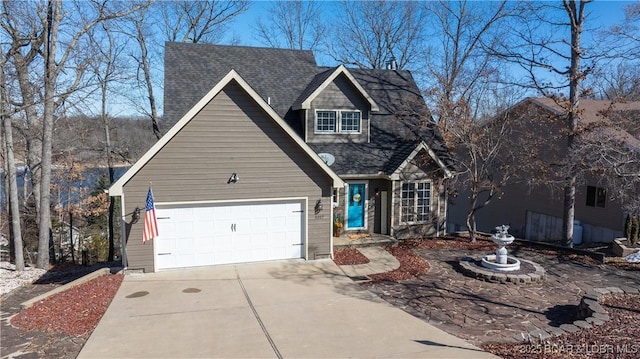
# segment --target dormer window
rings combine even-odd
[[[361,119],[360,112],[354,111],[341,111],[340,113],[341,123],[340,128],[340,132],[345,133],[360,133],[360,127]]]
[[[336,133],[336,111],[316,111],[316,133]]]
[[[315,133],[361,133],[361,111],[334,110],[316,110]]]

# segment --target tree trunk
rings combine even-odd
[[[38,114],[33,91],[33,85],[29,78],[30,70],[29,66],[35,58],[34,54],[30,53],[24,56],[18,51],[12,52],[15,65],[16,75],[20,89],[24,110],[25,120],[28,126],[26,139],[27,157],[27,167],[30,173],[31,190],[34,196],[35,202],[36,216],[38,216],[40,207],[40,178],[42,143],[42,126],[41,119]],[[26,171],[24,185],[27,189]],[[27,200],[27,195],[23,199],[25,207]],[[39,46],[37,41],[31,46],[35,47]]]
[[[584,8],[587,0],[580,1],[578,8],[575,0],[564,0],[564,6],[569,18],[571,26],[571,62],[569,72],[569,95],[570,107],[567,118],[568,126],[568,154],[573,151],[578,121],[580,115],[579,110],[580,81],[583,75],[580,69],[580,65],[582,52],[581,47],[581,33],[583,28],[584,18]],[[563,236],[562,241],[564,246],[573,247],[573,226],[575,214],[575,208],[576,176],[574,168],[568,168],[570,173],[566,179],[564,191],[563,228]]]
[[[4,73],[4,58],[1,63],[0,76],[0,112],[2,123],[4,130],[4,139],[6,152],[7,170],[8,174],[9,210],[11,225],[11,236],[13,240],[13,244],[15,264],[17,271],[24,271],[24,266],[23,247],[22,238],[18,195],[17,176],[17,172],[14,154],[11,117],[8,113],[8,99],[6,89],[6,83]]]
[[[75,248],[73,240],[73,214],[70,210],[69,215],[69,233],[70,249],[72,261],[73,265],[74,264],[76,263],[75,254]]]
[[[48,269],[50,258],[49,259],[50,223],[50,187],[51,181],[53,128],[55,105],[55,94],[56,74],[57,70],[55,60],[57,37],[61,15],[61,0],[50,0],[47,4],[48,10],[47,23],[45,27],[46,35],[44,46],[44,58],[45,62],[44,71],[44,103],[42,135],[41,179],[40,186],[40,212],[38,217],[39,231],[39,237],[38,254],[36,264],[36,268]]]
[[[477,202],[477,188],[474,186],[472,186],[470,198],[470,209],[468,213],[467,212],[466,223],[467,229],[469,233],[470,239],[472,242],[476,242],[476,228],[475,213]]]
[[[563,224],[563,245],[569,247],[573,247],[573,226],[575,215],[575,195],[576,187],[575,185],[576,177],[572,176],[567,179],[568,183],[564,190]]]
[[[162,137],[158,124],[158,117],[156,108],[156,104],[151,77],[151,71],[149,66],[148,53],[146,46],[146,41],[143,30],[141,21],[137,22],[136,21],[137,39],[141,52],[140,63],[144,76],[145,84],[147,91],[150,108],[150,114],[153,132],[158,140]]]

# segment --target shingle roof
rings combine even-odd
[[[164,115],[167,122],[174,123],[217,83],[229,70],[235,69],[264,100],[270,99],[271,107],[301,135],[302,131],[300,120],[290,111],[293,104],[303,101],[315,91],[337,68],[317,67],[312,52],[308,51],[196,44],[167,43],[165,53],[165,106]],[[402,163],[420,141],[424,141],[448,168],[453,168],[453,164],[431,117],[428,109],[410,72],[398,70],[347,69],[378,106],[380,110],[371,114],[370,143],[324,144],[309,144],[317,153],[330,152],[337,160],[331,168],[339,174],[390,174]]]
[[[251,47],[180,43],[168,42],[165,47],[165,67],[164,120],[172,125],[178,120],[221,79],[232,69],[248,80],[252,87],[283,119],[292,104],[318,71],[312,51]]]
[[[325,70],[319,73],[312,79],[304,90],[300,94],[296,100],[292,103],[292,107],[300,107],[303,101],[306,99],[327,80],[331,75],[335,71],[336,67],[334,67]]]
[[[607,100],[580,99],[579,106],[580,116],[579,123],[584,126],[600,126],[600,130],[605,132],[606,135],[615,138],[624,142],[635,149],[640,151],[640,101],[624,102],[615,102]],[[567,110],[562,108],[563,105],[549,98],[529,98],[526,100],[552,111],[557,115],[561,116],[566,114]],[[624,118],[623,122],[620,118]]]

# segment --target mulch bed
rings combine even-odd
[[[51,296],[22,311],[10,320],[12,325],[22,330],[61,333],[73,335],[80,335],[91,332],[94,330],[118,289],[124,277],[124,275],[104,275],[60,293]]]
[[[334,257],[333,261],[338,265],[354,265],[365,264],[369,263],[369,259],[356,249],[354,248],[347,248],[343,249],[338,249],[334,250]]]
[[[387,247],[386,250],[390,252],[393,256],[397,258],[400,263],[400,267],[390,272],[368,275],[373,280],[367,284],[385,281],[393,281],[395,282],[414,279],[428,272],[430,268],[428,262],[414,253],[410,247],[402,246],[398,246],[396,247]]]

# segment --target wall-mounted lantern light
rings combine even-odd
[[[131,211],[131,220],[130,224],[134,224],[137,223],[140,217],[140,215],[141,209],[138,207],[136,207],[132,213]]]
[[[239,181],[239,177],[236,173],[232,173],[232,174],[228,180],[227,184],[233,183],[237,183]]]
[[[316,215],[320,213],[321,212],[323,208],[323,204],[320,198],[316,203],[314,209],[314,211]]]

